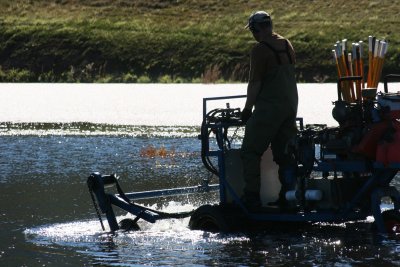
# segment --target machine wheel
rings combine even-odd
[[[225,232],[229,231],[229,227],[225,218],[223,214],[220,206],[216,205],[203,205],[196,210],[192,215],[189,222],[189,228],[192,230],[201,230],[211,232]]]
[[[400,212],[397,210],[387,210],[381,213],[384,221],[385,227],[388,233],[400,233]]]
[[[119,228],[124,231],[136,231],[140,230],[140,228],[135,220],[127,218],[128,219],[124,219],[119,222]]]

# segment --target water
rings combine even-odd
[[[400,237],[383,238],[370,232],[368,223],[362,222],[333,225],[318,224],[305,228],[266,231],[258,233],[220,234],[192,231],[187,228],[188,219],[160,221],[154,224],[139,221],[142,231],[111,235],[102,231],[93,208],[86,186],[86,179],[91,172],[116,173],[121,177],[121,184],[125,191],[136,191],[195,185],[209,176],[202,166],[199,153],[200,145],[197,137],[202,114],[202,97],[246,94],[245,84],[223,85],[166,85],[30,84],[0,84],[0,227],[0,266],[136,266],[145,265],[164,266],[257,265],[280,266],[400,266]],[[303,116],[306,123],[326,123],[336,125],[331,116],[332,103],[336,98],[336,85],[299,84],[300,97],[299,116]],[[141,201],[145,205],[167,211],[188,211],[204,203],[217,202],[217,194],[174,197]],[[231,101],[231,107],[243,107],[243,100]],[[127,215],[119,211],[118,220]],[[400,182],[398,178],[394,184],[400,189]],[[156,152],[163,151],[164,158]]]

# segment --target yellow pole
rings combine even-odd
[[[352,57],[352,53],[348,53],[347,61],[348,63],[348,74],[349,76],[353,76],[353,66]],[[352,81],[349,81],[351,97],[354,102],[357,98],[357,97],[354,90],[354,85]]]
[[[347,45],[347,39],[343,39],[341,45],[341,63],[343,67],[345,77],[350,75],[349,71],[347,53],[346,49]],[[347,81],[344,81],[343,83],[343,87],[345,91],[345,95],[347,96],[347,102],[351,103],[352,102],[354,101],[352,94],[351,95],[352,90],[352,86],[351,82]]]
[[[381,50],[378,57],[378,64],[376,72],[376,77],[374,85],[377,89],[379,83],[383,67],[384,61],[385,56],[387,51],[388,45],[388,43],[384,41],[382,41],[381,44]]]
[[[333,54],[335,62],[337,67],[338,75],[339,78],[346,76],[346,68],[344,64],[343,63],[343,58],[342,54],[343,54],[342,50],[342,46],[338,41],[334,46]],[[346,88],[344,84],[343,83],[343,87],[341,83],[340,87],[343,98],[344,101],[349,102],[351,101],[351,95],[350,97],[349,92]]]
[[[371,86],[372,88],[376,88],[376,84],[378,68],[379,59],[379,55],[381,51],[381,44],[379,40],[377,39],[376,38],[375,42],[373,60],[373,71],[372,75]]]

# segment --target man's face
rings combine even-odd
[[[251,31],[253,36],[256,41],[260,41],[260,32],[258,31]]]

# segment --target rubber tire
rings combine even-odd
[[[223,214],[221,206],[215,205],[203,205],[198,208],[192,215],[189,222],[189,228],[192,230],[200,230],[210,232],[228,232],[230,229],[226,219]]]
[[[384,221],[385,227],[388,233],[390,234],[397,233],[395,234],[400,233],[400,211],[391,209],[393,210],[387,210],[381,213]]]
[[[119,222],[119,226],[120,230],[127,231],[136,231],[140,230],[140,228],[138,224],[132,219],[126,218],[128,219],[124,219]]]

